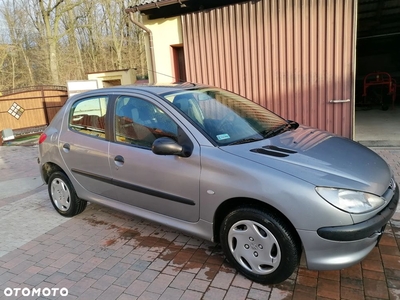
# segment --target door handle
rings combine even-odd
[[[343,99],[333,100],[333,99],[328,102],[330,103],[334,103],[332,104],[339,103],[345,103],[350,102],[350,99]]]
[[[123,156],[119,155],[117,155],[116,157],[115,155],[114,161],[117,162],[124,164],[122,163],[124,163],[124,159]]]
[[[69,143],[65,143],[64,145],[63,143],[63,150],[66,154],[67,153],[70,151],[70,144]]]

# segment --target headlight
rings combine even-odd
[[[385,200],[381,197],[371,194],[363,192],[341,189],[321,187],[317,187],[316,190],[318,194],[328,202],[334,206],[338,208],[347,212],[356,214],[359,213],[365,213],[377,209],[385,203]]]

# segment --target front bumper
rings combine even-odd
[[[349,267],[364,259],[377,244],[383,232],[384,227],[396,211],[397,205],[399,201],[399,190],[397,185],[394,194],[388,205],[381,211],[369,220],[352,225],[320,228],[318,231],[297,230],[302,241],[307,263],[307,267],[312,270],[335,270]]]

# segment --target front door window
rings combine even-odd
[[[178,127],[176,123],[158,107],[151,103],[142,99],[131,97],[121,97],[117,99],[116,108],[117,106],[115,119],[116,137],[117,141],[150,149],[155,139],[162,137],[169,137],[177,141],[178,131]]]

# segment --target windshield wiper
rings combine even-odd
[[[296,129],[298,127],[298,123],[293,121],[290,121],[290,122],[283,124],[271,130],[264,133],[264,138],[268,138],[274,136],[292,129]]]
[[[228,144],[229,145],[235,145],[247,143],[263,140],[263,138],[245,138],[238,140]]]

